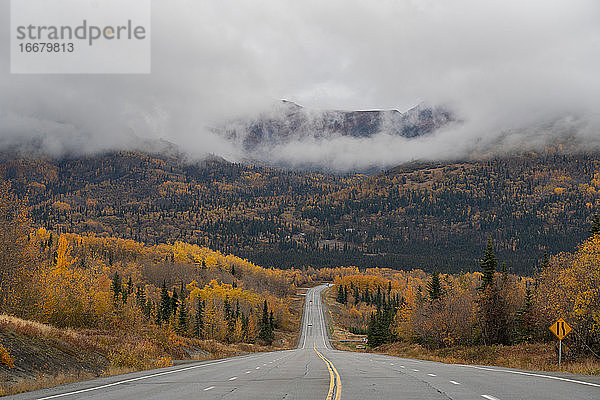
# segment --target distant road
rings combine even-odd
[[[589,400],[600,399],[600,378],[565,374],[539,373],[492,367],[453,365],[374,354],[354,353],[334,350],[329,341],[321,300],[324,285],[312,289],[307,293],[301,334],[298,349],[256,354],[211,361],[207,361],[81,382],[9,397],[6,399],[65,399],[121,400],[126,399],[279,399],[395,399],[526,400],[530,399],[551,400]]]

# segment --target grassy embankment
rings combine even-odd
[[[293,316],[292,322],[297,328],[293,331],[276,331],[273,346],[243,343],[224,343],[214,340],[202,340],[181,336],[174,333],[166,333],[164,329],[154,329],[150,327],[142,332],[116,332],[112,331],[61,329],[49,325],[0,314],[0,395],[9,395],[102,376],[114,375],[137,371],[170,366],[176,363],[198,360],[216,359],[256,352],[270,351],[294,348],[297,341],[304,298],[300,295],[290,297],[290,306]]]

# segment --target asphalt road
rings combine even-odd
[[[307,294],[301,335],[297,350],[247,355],[220,360],[202,362],[86,381],[9,397],[11,399],[89,399],[100,400],[145,399],[337,399],[407,399],[515,400],[536,399],[553,400],[600,399],[600,378],[585,376],[539,373],[492,367],[453,365],[373,354],[353,353],[334,350],[329,343],[320,295],[325,285],[310,290]]]

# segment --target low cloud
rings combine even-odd
[[[10,75],[7,56],[0,62],[0,147],[24,140],[35,140],[50,153],[91,152],[134,146],[142,140],[166,139],[198,157],[211,153],[236,161],[249,157],[243,148],[209,129],[237,118],[253,118],[280,99],[287,98],[314,109],[407,109],[423,101],[448,106],[462,122],[423,138],[408,140],[382,132],[369,139],[341,137],[295,141],[263,150],[259,157],[265,161],[298,165],[318,165],[338,170],[392,165],[416,159],[451,159],[495,152],[540,148],[558,140],[572,146],[597,146],[600,133],[600,3],[593,0],[478,1],[474,0],[443,1],[438,0],[363,2],[359,0],[194,2],[189,0],[153,1],[152,46],[152,75]],[[9,0],[0,0],[0,53],[9,55]]]

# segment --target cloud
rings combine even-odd
[[[213,152],[234,160],[244,158],[243,150],[207,129],[235,118],[255,116],[283,97],[315,109],[407,109],[422,101],[450,106],[464,123],[429,137],[411,141],[382,133],[370,140],[335,137],[330,140],[308,140],[281,145],[264,156],[268,159],[284,159],[340,169],[397,163],[414,159],[458,158],[492,146],[502,150],[535,148],[564,135],[583,145],[598,143],[600,99],[600,3],[594,0],[476,1],[413,0],[364,2],[356,0],[255,1],[247,0],[220,2],[175,0],[153,2],[152,43],[152,75],[10,75],[7,56],[0,63],[0,146],[25,138],[40,138],[50,152],[73,151],[90,152],[132,145],[138,138],[171,140],[195,156]],[[8,0],[0,0],[0,52],[8,56],[10,16]]]

